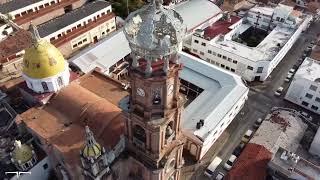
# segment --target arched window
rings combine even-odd
[[[156,89],[154,89],[152,93],[153,97],[153,101],[152,99],[154,105],[158,105],[161,104],[161,99],[160,95],[161,95],[160,93],[160,89],[158,88]]]
[[[167,125],[166,129],[165,138],[167,139],[168,138],[174,133],[173,128],[173,122],[172,121]]]
[[[46,82],[41,82],[41,86],[42,85],[44,91],[48,91],[48,87]]]
[[[63,82],[62,77],[58,77],[57,81],[59,86],[61,86],[59,87],[63,86]]]
[[[145,131],[141,126],[137,125],[135,125],[133,129],[133,134],[134,138],[138,139],[139,140],[144,143],[146,143],[146,135]]]

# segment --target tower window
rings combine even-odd
[[[142,142],[139,143],[145,143],[146,141],[146,135],[145,131],[141,126],[137,125],[135,125],[133,129],[133,137]]]
[[[44,91],[48,91],[48,86],[46,82],[41,82],[41,84],[43,88]]]
[[[47,169],[48,168],[48,164],[46,162],[43,166],[43,169]]]
[[[157,105],[161,104],[160,89],[158,88],[154,90],[153,91],[152,95],[153,93],[153,104],[156,105]]]

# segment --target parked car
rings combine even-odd
[[[241,141],[245,143],[248,143],[253,133],[253,131],[249,129],[249,131],[248,129],[242,138],[242,140]]]
[[[206,176],[211,177],[213,176],[214,172],[218,166],[219,166],[222,161],[222,160],[221,158],[217,156],[218,157],[215,157],[211,163],[209,165],[204,172],[204,173]]]
[[[263,119],[262,118],[258,118],[255,122],[253,126],[255,126],[253,127],[257,129],[262,123]]]
[[[235,162],[237,158],[236,156],[232,154],[229,158],[228,160],[224,165],[224,169],[228,170],[227,171],[231,170],[231,169]]]
[[[293,68],[292,67],[289,71],[289,73],[294,74],[296,70]]]
[[[243,142],[241,142],[235,149],[232,154],[236,155],[234,156],[239,156],[244,148],[245,147],[245,143]]]
[[[284,81],[287,82],[289,82],[293,76],[293,74],[289,73],[288,74]]]
[[[222,180],[223,179],[225,175],[221,172],[218,172],[218,173],[215,179],[218,180]]]
[[[282,93],[284,88],[283,87],[279,87],[275,92],[274,94],[277,96],[280,96]]]
[[[300,114],[305,117],[309,119],[312,118],[307,112],[301,111]]]

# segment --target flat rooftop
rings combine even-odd
[[[4,14],[9,13],[16,10],[20,9],[35,3],[42,1],[43,0],[11,0],[5,3],[1,4],[0,9],[0,13]]]
[[[302,64],[301,64],[299,68],[295,74],[294,77],[296,79],[304,79],[317,82],[320,83],[320,61],[312,59],[313,58],[306,57]]]
[[[302,138],[304,133],[307,128],[307,126],[298,115],[296,115],[292,112],[284,110],[278,110],[271,113],[270,119],[265,119],[250,141],[250,143],[253,143],[262,145],[272,153],[275,154],[280,146],[293,152],[296,151]]]
[[[207,21],[221,13],[221,9],[216,5],[212,2],[207,0],[193,0],[189,1],[183,2],[174,7],[174,8],[181,16],[184,21],[184,23],[187,27],[187,32],[191,32],[197,27],[202,25],[202,24],[207,22]]]
[[[218,38],[215,38],[210,41],[210,44],[224,50],[237,55],[255,62],[258,61],[270,61],[277,55],[280,50],[277,44],[283,45],[287,42],[296,29],[291,29],[286,27],[279,25],[273,29],[256,47],[250,47],[244,44],[236,42],[231,39],[226,39],[226,38],[222,40]],[[247,29],[253,25],[245,24],[241,24],[238,28],[243,32]],[[234,33],[231,31],[226,34],[226,36],[233,36],[229,33]]]
[[[289,160],[285,160],[280,157],[282,156],[284,151],[288,151],[287,150],[281,147],[280,147],[278,151],[276,153],[270,164],[271,167],[275,168],[286,175],[287,176],[293,179],[315,179],[315,180],[319,179],[320,175],[320,167],[315,165],[308,161],[300,157],[300,158],[297,163],[295,163]],[[289,168],[293,168],[293,172],[288,170]]]
[[[89,3],[85,4],[79,8],[72,10],[72,11],[65,14],[56,18],[46,22],[38,26],[38,30],[41,37],[45,37],[74,23],[79,21],[84,18],[101,10],[111,5],[112,4],[106,1],[94,1]]]
[[[248,93],[248,88],[243,83],[240,77],[234,74],[216,67],[189,54],[182,52],[180,54],[180,59],[183,66],[182,72],[180,74],[180,78],[193,84],[203,89],[203,92],[198,95],[185,109],[182,113],[183,120],[182,121],[182,125],[183,131],[193,134],[203,140],[205,140],[210,133],[230,111],[233,107],[235,102],[239,101],[242,98]],[[200,129],[196,129],[196,124],[200,119],[204,119],[205,123]]]
[[[218,35],[222,34],[223,35],[224,35],[231,31],[232,29],[228,28],[231,26],[236,23],[242,18],[234,16],[233,16],[232,15],[230,19],[221,20],[217,21],[206,28],[204,30],[204,37],[207,39],[212,39]]]
[[[250,11],[256,13],[260,13],[271,17],[274,11],[274,8],[265,6],[266,7],[256,6],[252,8],[248,11]]]

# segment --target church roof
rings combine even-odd
[[[65,88],[60,91],[56,96],[52,98],[48,104],[42,108],[32,108],[22,114],[21,115],[23,120],[28,127],[39,136],[60,151],[68,165],[74,167],[80,163],[80,159],[79,152],[85,143],[85,126],[88,125],[92,131],[98,143],[105,148],[112,148],[117,144],[120,139],[120,135],[124,134],[124,121],[121,113],[121,109],[114,104],[110,102],[103,97],[97,95],[89,90],[84,86],[80,85],[82,81],[89,77],[85,77],[73,82]],[[93,84],[95,79],[92,77]]]

